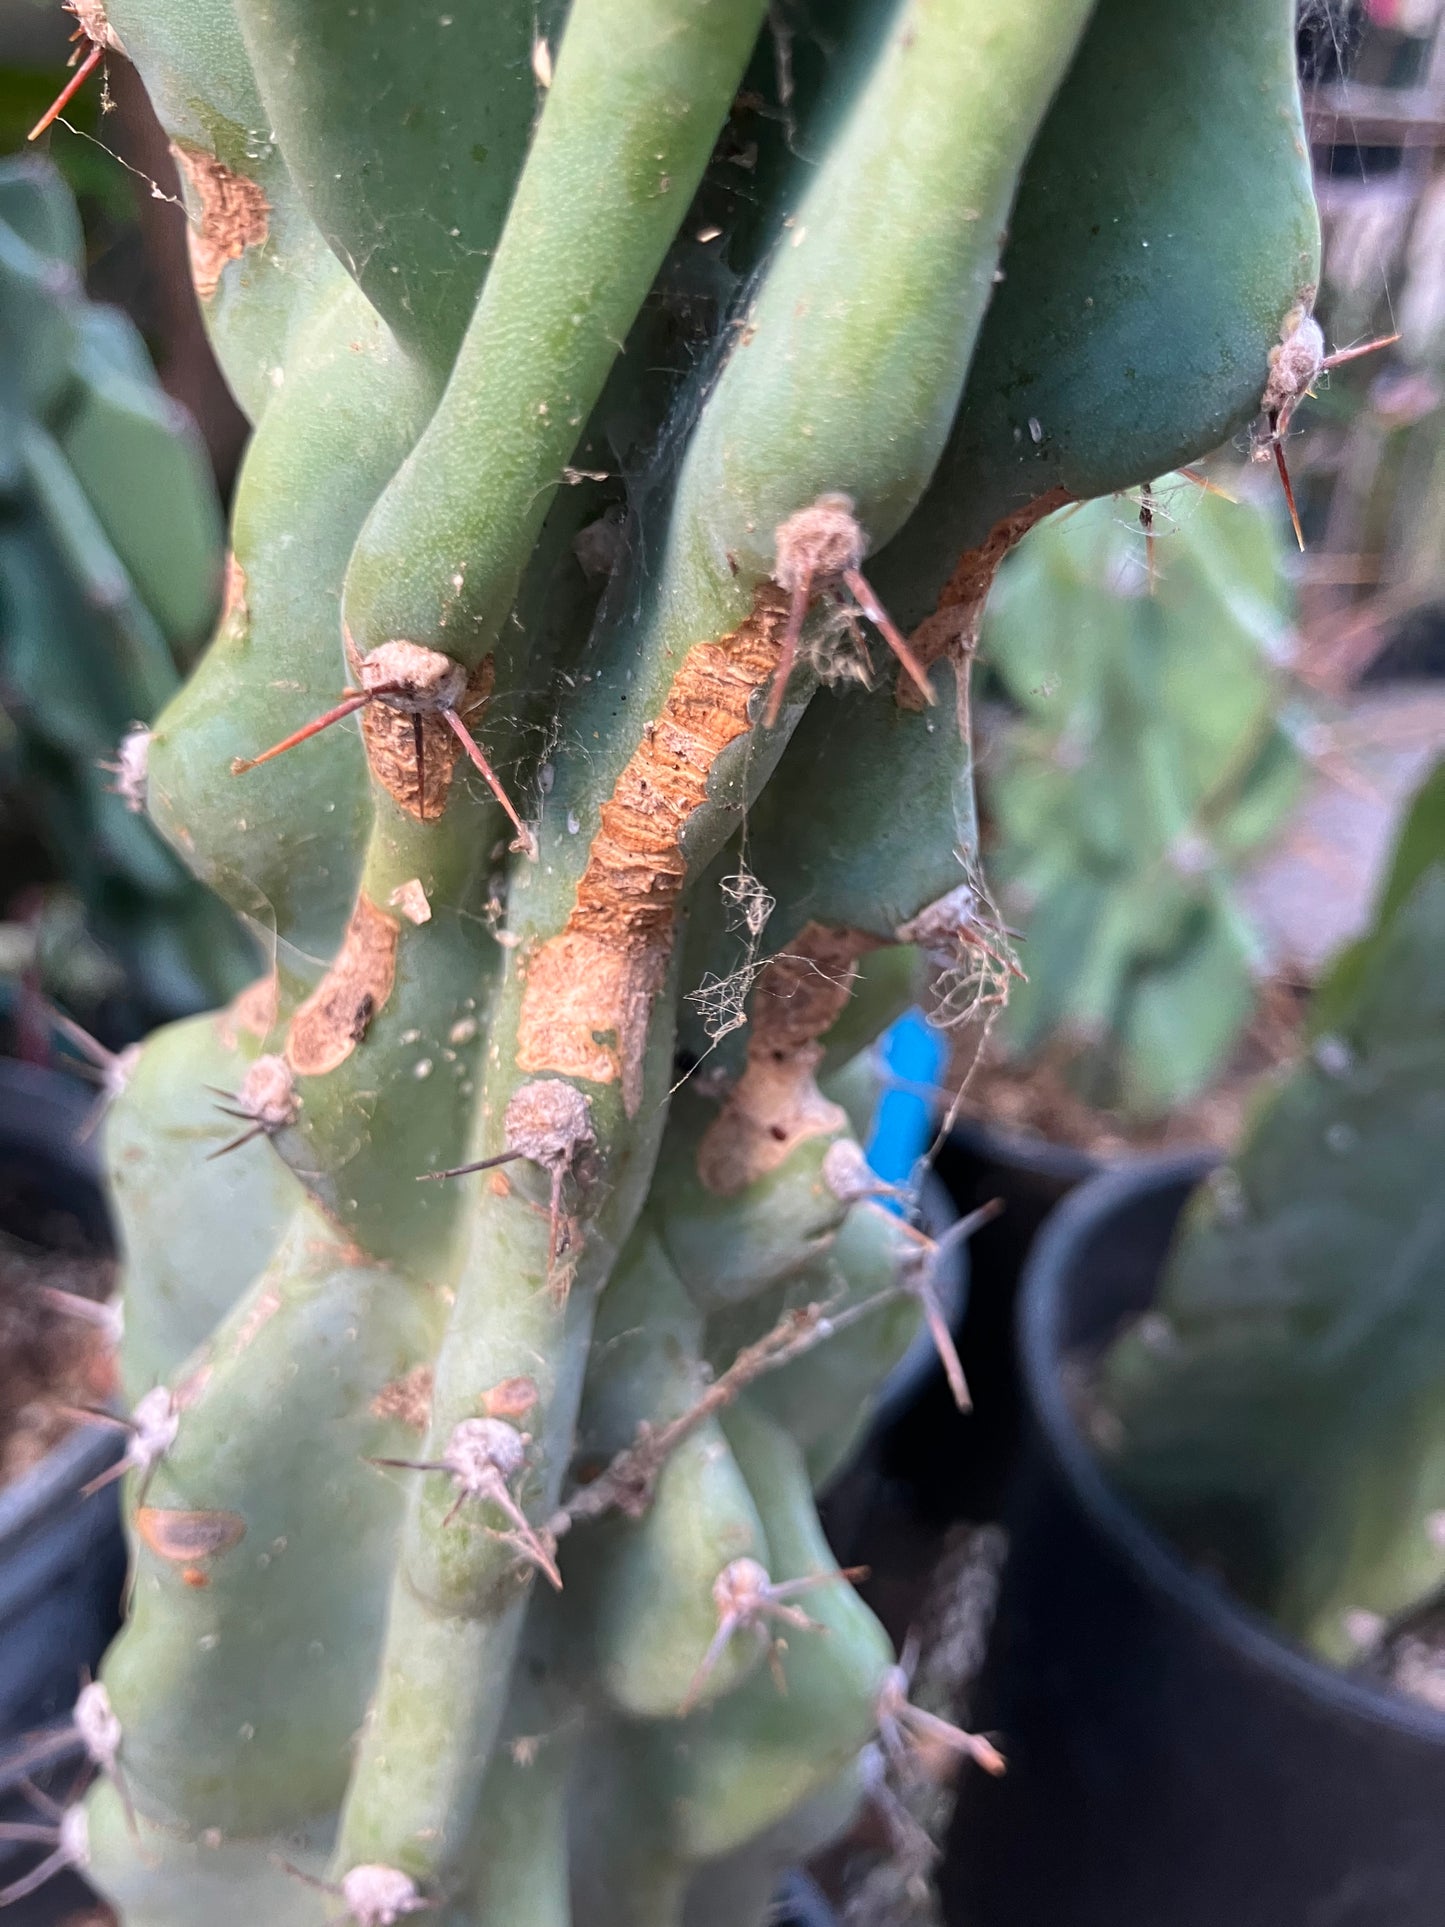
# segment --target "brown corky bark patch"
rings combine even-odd
[[[279,982],[274,971],[257,980],[240,992],[220,1014],[217,1025],[219,1038],[226,1048],[234,1049],[242,1031],[260,1040],[265,1039],[276,1021],[279,997]]]
[[[984,609],[998,568],[1011,549],[1039,520],[1075,499],[1066,488],[1058,485],[996,523],[982,543],[962,555],[940,594],[935,611],[924,619],[907,639],[925,669],[945,656],[957,658],[971,654],[977,643]],[[895,678],[895,700],[900,708],[918,712],[925,706],[920,690],[902,669]]]
[[[687,822],[706,797],[709,776],[719,754],[749,728],[748,705],[755,692],[767,684],[777,664],[788,600],[771,582],[761,586],[751,615],[730,635],[694,645],[678,670],[659,715],[648,726],[605,805],[568,924],[529,960],[519,1028],[517,1066],[527,1072],[552,1072],[601,1084],[620,1082],[625,1110],[632,1116],[640,1102],[642,1065],[652,1004],[666,976],[686,868],[679,841]]]
[[[250,247],[263,245],[268,237],[270,206],[259,184],[225,166],[205,149],[174,141],[170,150],[193,189],[200,206],[199,223],[188,222],[187,233],[192,277],[198,296],[205,302],[214,297],[227,262],[240,258]]]
[[[852,993],[859,957],[878,943],[863,932],[809,922],[761,974],[752,998],[747,1063],[700,1142],[696,1163],[701,1184],[714,1195],[733,1196],[784,1163],[799,1143],[810,1137],[834,1133],[846,1126],[846,1113],[819,1093],[815,1075],[825,1047],[818,1041],[842,1013]]]
[[[231,1511],[164,1509],[142,1506],[135,1511],[136,1532],[150,1550],[163,1559],[187,1565],[196,1559],[214,1556],[236,1545],[245,1536],[246,1524],[241,1515]]]
[[[381,1420],[395,1420],[418,1434],[424,1434],[430,1425],[434,1382],[433,1368],[427,1364],[421,1364],[386,1384],[370,1403],[369,1412]]]
[[[514,1421],[524,1418],[537,1405],[538,1391],[535,1381],[525,1376],[513,1376],[502,1381],[482,1395],[481,1410],[484,1416]]]
[[[438,821],[446,808],[455,771],[463,752],[460,742],[440,711],[419,714],[424,750],[424,769],[419,776],[414,715],[376,699],[359,713],[364,748],[374,778],[409,815],[422,822]],[[474,735],[478,732],[495,683],[494,659],[488,655],[471,673],[457,713]],[[359,677],[359,663],[348,646],[354,679]]]
[[[297,1010],[292,1021],[286,1047],[286,1058],[297,1075],[312,1076],[328,1073],[345,1061],[362,1039],[375,1013],[385,1005],[392,989],[400,924],[360,894],[341,947],[321,984]]]

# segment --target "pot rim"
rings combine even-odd
[[[1028,1406],[1053,1459],[1081,1507],[1115,1544],[1139,1579],[1165,1594],[1175,1606],[1229,1647],[1243,1663],[1276,1675],[1302,1695],[1324,1703],[1346,1717],[1388,1727],[1404,1735],[1445,1747],[1445,1715],[1331,1668],[1286,1641],[1268,1619],[1198,1573],[1118,1494],[1074,1420],[1059,1371],[1061,1313],[1067,1281],[1076,1253],[1092,1231],[1135,1195],[1197,1181],[1221,1161],[1213,1152],[1193,1151],[1140,1158],[1102,1171],[1065,1197],[1045,1223],[1026,1262],[1018,1310],[1018,1339]]]
[[[53,1149],[57,1158],[100,1183],[101,1165],[94,1135],[80,1138],[76,1131],[85,1124],[98,1095],[98,1088],[60,1065],[44,1065],[0,1055],[0,1091],[20,1099],[28,1106],[27,1129],[9,1133],[12,1142],[35,1141]]]
[[[106,1470],[121,1453],[117,1437],[109,1428],[78,1425],[58,1441],[27,1473],[0,1489],[0,1559],[68,1500],[84,1504],[78,1497],[79,1489]]]
[[[1077,1185],[1103,1172],[1149,1160],[1151,1154],[1126,1150],[1102,1155],[1031,1131],[1005,1130],[982,1118],[964,1114],[955,1119],[947,1135],[975,1153],[992,1157],[995,1162]]]

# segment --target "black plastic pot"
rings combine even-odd
[[[947,1919],[967,1927],[1433,1927],[1445,1920],[1445,1718],[1314,1663],[1181,1561],[1110,1488],[1072,1420],[1060,1373],[1064,1360],[1101,1349],[1124,1319],[1149,1305],[1180,1207],[1210,1161],[1199,1157],[1152,1161],[1101,1175],[1062,1204],[1036,1244],[1025,1278],[1019,1332],[1031,1427],[1025,1466],[1008,1508],[1013,1547],[975,1718],[999,1737],[1010,1768],[1000,1781],[965,1775],[943,1874]]]
[[[24,1738],[65,1720],[87,1671],[93,1672],[118,1625],[126,1558],[114,1488],[82,1501],[81,1488],[112,1464],[121,1446],[116,1434],[96,1428],[73,1431],[27,1476],[0,1491],[0,1809],[7,1818],[36,1818],[17,1792]],[[0,1225],[32,1243],[104,1254],[114,1248],[94,1151],[76,1138],[90,1107],[90,1094],[70,1079],[21,1063],[0,1059]],[[0,1842],[0,1860],[10,1874],[14,1847]]]

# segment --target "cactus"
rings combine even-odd
[[[1232,1164],[1194,1198],[1152,1312],[1110,1352],[1100,1388],[1100,1435],[1117,1478],[1153,1521],[1299,1640],[1337,1663],[1353,1662],[1384,1628],[1445,1587],[1445,1439],[1438,1393],[1445,1343],[1439,1283],[1445,1240],[1437,1172],[1445,1089],[1445,1030],[1438,960],[1445,935],[1445,764],[1423,787],[1403,828],[1371,933],[1339,956],[1316,997],[1310,1052],[1259,1114]]]
[[[901,1731],[888,1643],[822,1540],[812,1498],[933,1295],[927,1241],[877,1204],[843,1104],[824,1094],[906,993],[908,947],[998,951],[969,880],[975,844],[963,704],[969,635],[996,555],[1053,501],[1129,485],[1227,437],[1257,412],[1283,320],[1312,284],[1316,251],[1284,0],[1191,0],[1161,21],[1134,0],[904,0],[766,17],[763,0],[583,0],[434,12],[330,0],[114,0],[108,25],[143,74],[188,178],[196,281],[218,352],[256,428],[236,498],[227,608],[211,650],[156,725],[147,797],[164,834],[267,942],[275,970],[228,1010],[157,1034],[112,1115],[106,1148],[128,1256],[124,1382],[165,1449],[132,1450],[133,1602],[103,1674],[135,1830],[111,1777],[88,1796],[87,1863],[130,1927],[214,1921],[389,1923],[424,1908],[448,1923],[731,1923],[763,1917],[776,1873],[848,1822],[880,1711]],[[846,660],[870,686],[817,689]]]
[[[1275,524],[1260,508],[1194,491],[1182,476],[1143,494],[1143,511],[1156,534],[1129,527],[1129,509],[1105,502],[1061,513],[1034,531],[1003,567],[983,625],[982,654],[1013,708],[991,745],[984,799],[997,836],[991,864],[1004,913],[1024,930],[1027,982],[1017,985],[1000,1027],[1004,1045],[1021,1056],[1060,1035],[1072,1046],[1071,1073],[1090,1102],[1155,1116],[1196,1095],[1222,1070],[1255,1006],[1260,951],[1237,887],[1241,867],[1281,825],[1298,794],[1307,706],[1287,672],[1291,609]]]
[[[0,663],[8,721],[3,787],[43,839],[59,874],[86,905],[91,936],[116,953],[148,1022],[203,1007],[242,985],[256,960],[230,918],[141,820],[146,725],[169,698],[216,615],[223,555],[219,511],[195,432],[182,412],[160,393],[140,338],[119,312],[86,301],[81,278],[82,238],[75,206],[55,169],[36,157],[0,163],[0,349],[7,372],[0,393]]]

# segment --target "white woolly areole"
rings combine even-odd
[[[294,1075],[283,1057],[266,1053],[257,1058],[247,1071],[239,1095],[239,1108],[268,1131],[278,1130],[295,1122],[299,1108]]]
[[[117,1758],[122,1738],[121,1724],[112,1707],[105,1687],[97,1681],[83,1687],[77,1698],[72,1716],[75,1729],[93,1762],[104,1769],[111,1770]]]
[[[768,1602],[771,1591],[771,1580],[767,1569],[756,1559],[744,1556],[732,1561],[719,1572],[713,1583],[712,1596],[720,1617],[729,1617],[744,1623],[756,1615],[759,1609]]]
[[[136,1405],[131,1416],[133,1430],[127,1453],[130,1463],[146,1469],[160,1460],[175,1441],[179,1427],[179,1416],[173,1394],[167,1387],[157,1386],[142,1396]]]
[[[108,1099],[114,1099],[125,1092],[139,1062],[142,1048],[140,1044],[132,1044],[125,1047],[111,1058],[103,1069],[103,1088]]]
[[[588,1099],[571,1084],[560,1079],[538,1079],[521,1086],[509,1101],[503,1122],[507,1148],[546,1168],[570,1165],[578,1151],[595,1143]]]
[[[149,728],[139,724],[124,736],[117,747],[114,790],[131,813],[141,813],[145,810],[149,750],[151,735]]]
[[[805,587],[816,579],[859,567],[867,550],[866,538],[854,512],[854,503],[848,495],[830,492],[788,518],[775,530],[775,563],[772,576],[780,587],[789,591]]]
[[[475,1418],[462,1421],[454,1429],[440,1461],[464,1490],[473,1495],[485,1496],[497,1476],[507,1483],[522,1469],[530,1437],[504,1420],[495,1418]]]
[[[902,1665],[895,1663],[885,1670],[878,1692],[876,1702],[877,1714],[880,1722],[890,1718],[896,1718],[901,1709],[907,1706],[910,1687],[909,1675]]]
[[[1280,342],[1269,353],[1270,372],[1261,405],[1265,415],[1288,417],[1289,412],[1308,391],[1319,374],[1325,357],[1325,344],[1322,330],[1312,315],[1300,308],[1286,317]]]
[[[89,1862],[88,1820],[85,1809],[78,1805],[66,1809],[59,1822],[58,1851],[70,1866],[83,1867]]]
[[[66,0],[67,7],[79,23],[87,39],[93,44],[102,45],[122,55],[125,50],[120,39],[108,21],[103,0]]]
[[[918,915],[898,928],[896,935],[899,942],[916,945],[931,956],[952,960],[955,955],[960,937],[979,922],[980,897],[970,884],[963,883],[924,908]]]
[[[839,1203],[852,1204],[875,1195],[879,1189],[879,1181],[869,1164],[863,1150],[853,1138],[839,1138],[829,1145],[822,1162],[821,1173],[825,1185],[830,1193]]]
[[[377,646],[360,663],[360,679],[363,690],[392,707],[410,713],[437,712],[455,708],[465,693],[468,677],[466,667],[440,652],[406,641],[393,641]]]
[[[342,1879],[340,1885],[341,1895],[353,1920],[361,1927],[391,1927],[403,1917],[425,1909],[427,1905],[413,1880],[400,1870],[377,1864],[363,1864],[351,1869]]]

